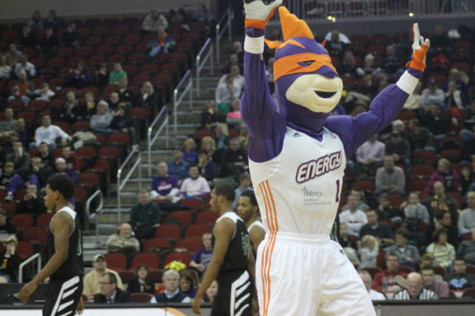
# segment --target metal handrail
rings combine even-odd
[[[135,170],[141,163],[141,157],[140,152],[137,148],[133,148],[128,156],[117,171],[117,197],[118,219],[118,223],[121,223],[121,192],[123,188]],[[136,152],[138,154],[138,158],[132,166],[126,176],[123,180],[121,179],[122,173],[127,165]],[[139,189],[142,190],[142,174],[140,166],[138,169],[139,175],[138,174],[139,184]]]
[[[189,93],[189,99],[190,111],[193,107],[193,95],[192,91],[193,85],[193,81],[191,76],[191,72],[189,69],[174,90],[174,109],[173,113],[174,117],[174,131],[176,134],[177,130],[177,116],[178,108],[186,94],[187,93]],[[178,96],[179,89],[183,86],[187,79],[189,80],[188,83],[179,97]]]
[[[230,5],[216,25],[216,51],[217,61],[219,64],[220,58],[220,42],[222,37],[223,37],[226,30],[228,31],[228,42],[231,43],[232,37],[232,32],[231,21],[234,17],[234,13]],[[226,19],[226,22],[222,28],[221,25]]]
[[[19,283],[23,283],[23,268],[32,261],[36,259],[38,259],[37,262],[37,271],[39,272],[41,269],[41,257],[40,253],[37,253],[28,258],[19,265],[19,269],[18,280]]]
[[[169,148],[169,118],[168,113],[166,107],[163,107],[152,123],[148,128],[147,139],[147,145],[148,167],[148,176],[151,177],[152,175],[152,147],[160,135],[164,128],[165,129],[166,137],[166,147]],[[162,123],[153,137],[152,136],[152,132],[154,127],[158,122],[161,117],[165,112],[165,119]]]
[[[210,64],[211,74],[215,73],[214,72],[213,51],[213,47],[212,43],[211,38],[208,38],[205,43],[204,43],[197,56],[196,57],[196,75],[197,95],[199,98],[200,94],[200,75],[201,71],[205,66],[208,59],[210,60]],[[205,51],[209,46],[209,51],[205,55]]]
[[[103,202],[104,200],[102,190],[98,189],[90,196],[86,202],[85,208],[87,217],[90,219],[94,218],[95,220],[95,228],[96,242],[97,246],[100,246],[99,237],[98,218],[97,214],[103,213],[102,212],[103,206]],[[90,205],[92,202],[99,194],[100,199],[99,201],[99,205],[96,209],[94,213],[90,213]]]

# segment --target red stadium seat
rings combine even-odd
[[[18,256],[22,257],[23,258],[27,258],[34,254],[34,248],[32,244],[30,242],[26,241],[19,241],[18,244],[16,252]]]
[[[198,213],[195,220],[196,224],[201,224],[214,225],[214,224],[218,218],[218,215],[217,215],[211,211],[203,211]]]
[[[46,229],[42,227],[29,227],[23,234],[22,239],[25,241],[29,241],[33,243],[43,243],[46,241],[47,233]]]
[[[200,239],[195,237],[191,237],[193,238],[185,238],[180,240],[175,244],[175,248],[183,248],[187,249],[189,253],[195,253],[198,249],[202,247],[202,243]]]
[[[44,214],[40,214],[36,220],[36,226],[40,227],[44,227],[47,228],[54,214],[52,213],[42,213]]]
[[[152,294],[144,292],[139,292],[135,293],[131,293],[130,298],[131,296],[131,302],[134,303],[149,303],[154,296]]]
[[[190,237],[194,237],[201,238],[203,234],[208,232],[211,233],[212,231],[211,226],[204,224],[192,224],[186,228],[184,236],[188,238]]]
[[[177,240],[181,238],[181,232],[182,230],[180,225],[176,224],[163,224],[156,228],[155,233],[155,238],[164,238],[173,239]]]
[[[203,208],[203,204],[201,200],[195,199],[183,199],[177,202],[177,203],[188,207],[189,209],[198,211],[199,210]]]
[[[188,225],[192,224],[192,220],[193,218],[192,214],[188,211],[175,211],[168,214],[167,219],[175,219],[183,225]]]
[[[143,248],[144,251],[149,252],[155,249],[156,248],[170,248],[172,247],[170,241],[166,239],[160,238],[162,239],[157,238],[155,239],[150,239],[145,242]]]
[[[11,219],[12,222],[16,225],[18,229],[23,230],[25,230],[33,226],[34,220],[33,216],[29,214],[15,214]]]
[[[105,260],[107,263],[107,267],[110,269],[118,271],[125,270],[127,269],[127,258],[124,254],[120,253],[108,253],[104,255]]]
[[[160,259],[157,254],[151,253],[139,253],[134,256],[132,260],[130,269],[133,270],[137,269],[138,264],[145,264],[147,265],[149,269],[158,269],[160,265]]]
[[[118,273],[120,277],[123,284],[127,284],[130,281],[136,277],[136,273],[134,271],[126,270],[121,270],[123,271],[118,271]]]

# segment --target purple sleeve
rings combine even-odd
[[[158,192],[158,177],[154,177],[152,180],[151,186],[151,190],[154,190]]]
[[[409,95],[398,87],[395,83],[386,88],[375,97],[371,103],[369,111],[360,114],[355,117],[347,116],[333,116],[328,118],[325,124],[325,127],[339,135],[344,145],[347,157],[350,157],[356,150],[360,146],[374,135],[379,132],[395,118],[402,108]],[[408,69],[408,72],[415,77],[420,77],[423,73],[412,69]]]
[[[284,135],[286,130],[285,121],[276,110],[277,108],[269,89],[264,62],[261,54],[244,53],[244,74],[245,80],[244,89],[244,93],[241,100],[241,111],[242,117],[248,129],[249,135],[249,157],[254,161],[261,162],[269,160],[273,158],[279,154],[282,148]],[[249,28],[245,30],[248,36],[255,37],[263,36],[263,30]]]
[[[199,264],[201,263],[201,256],[204,251],[203,247],[199,248],[193,256],[192,259],[193,261]]]

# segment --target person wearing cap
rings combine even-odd
[[[375,178],[375,188],[376,186],[375,194],[379,194],[383,192],[392,193],[404,194],[404,190],[406,181],[405,177],[404,172],[400,167],[394,165],[395,163],[394,159],[392,155],[386,155],[384,158],[383,167],[378,168]]]
[[[65,159],[60,157],[61,158],[57,158],[55,162],[55,166],[56,166],[54,174],[60,173],[64,173],[66,174],[73,179],[73,180],[76,184],[78,181],[77,175],[76,173],[72,171],[67,169],[66,159],[65,161]]]
[[[183,159],[183,154],[184,156],[183,149],[179,146],[174,146],[173,149],[172,156],[172,160],[168,161],[167,163],[168,169],[168,173],[173,176],[177,177],[179,180],[179,185],[188,175],[188,169],[189,163],[184,160]]]
[[[113,270],[107,268],[107,263],[104,255],[100,254],[96,254],[93,258],[93,270],[86,274],[84,278],[84,286],[83,295],[93,295],[99,293],[101,293],[100,280],[104,275],[106,273],[112,273],[116,277],[117,283],[117,288],[124,289],[124,287],[121,279],[117,272]]]
[[[0,283],[17,282],[18,270],[19,266],[23,260],[23,259],[16,254],[16,250],[18,243],[18,241],[15,235],[10,235],[7,240],[3,252],[0,252]]]
[[[408,141],[402,137],[401,133],[396,131],[391,132],[389,141],[386,142],[385,151],[385,155],[390,155],[393,157],[395,164],[403,164],[405,168],[409,170],[411,166],[411,159],[410,161],[411,153],[411,149],[410,145]]]
[[[421,102],[420,113],[422,110],[422,114],[426,110],[426,108],[433,104],[437,104],[442,107],[445,107],[445,98],[444,91],[438,87],[437,81],[434,78],[430,79],[428,83],[427,88],[423,89],[422,93],[421,94]]]
[[[7,241],[11,234],[16,234],[18,230],[16,226],[10,219],[8,216],[8,214],[7,210],[0,208],[0,243],[8,242]]]

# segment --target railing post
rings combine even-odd
[[[220,37],[219,35],[220,31],[220,27],[219,22],[216,26],[216,49],[217,61],[219,64],[220,56]]]
[[[117,172],[117,198],[118,216],[117,220],[119,225],[121,222],[121,176],[122,170],[120,167],[119,170]]]
[[[141,162],[142,164],[141,159],[142,161],[140,152],[139,150],[138,155],[138,159],[139,163],[138,167],[139,179],[139,190],[142,191],[142,173]]]
[[[211,52],[210,58],[211,74],[214,75],[214,55],[213,46],[210,41],[210,54]]]
[[[166,115],[166,119],[167,123],[165,127],[166,131],[166,145],[168,149],[170,147],[169,140],[169,124],[168,122],[169,116],[168,112]]]
[[[200,61],[201,57],[199,54],[196,58],[196,73],[197,91],[197,96],[200,97]]]
[[[232,9],[231,11],[231,7],[229,7],[228,10],[227,15],[228,13],[228,22],[227,20],[228,26],[228,42],[231,43],[232,41],[232,25],[231,23],[233,16],[234,15]]]
[[[152,163],[151,156],[151,149],[152,145],[151,142],[151,138],[152,128],[150,127],[148,127],[147,140],[147,146],[148,164],[148,175],[150,178],[152,174],[151,170],[152,169],[151,165]]]

